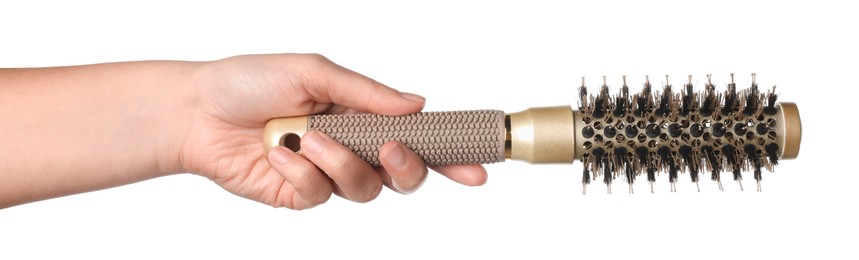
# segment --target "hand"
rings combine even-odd
[[[181,143],[179,162],[184,170],[208,177],[232,193],[276,207],[306,209],[326,202],[332,193],[356,202],[366,202],[378,197],[383,184],[399,193],[410,193],[417,189],[426,178],[427,170],[424,162],[402,144],[392,140],[381,147],[380,157],[383,167],[373,168],[350,151],[323,133],[311,131],[301,139],[302,155],[281,147],[273,149],[267,158],[263,150],[262,135],[264,124],[272,118],[325,113],[353,113],[364,112],[395,116],[419,112],[424,106],[424,98],[410,93],[403,93],[340,66],[319,55],[284,54],[240,56],[203,64],[196,76],[196,97],[184,139]],[[484,184],[488,175],[481,165],[440,166],[433,169],[454,181],[471,186]]]

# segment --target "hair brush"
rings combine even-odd
[[[691,76],[679,93],[674,92],[667,77],[661,91],[655,91],[647,77],[640,93],[630,93],[624,75],[623,84],[618,93],[612,95],[603,76],[603,84],[596,95],[589,95],[583,78],[579,93],[578,110],[568,106],[531,108],[520,112],[507,114],[498,110],[485,110],[426,112],[402,116],[384,116],[371,114],[319,115],[271,119],[264,129],[265,152],[280,144],[298,152],[301,135],[310,130],[316,130],[327,134],[374,166],[379,166],[378,149],[386,142],[396,140],[410,148],[429,165],[501,163],[507,159],[521,160],[533,163],[570,163],[579,159],[583,164],[583,194],[590,181],[601,179],[611,194],[611,185],[617,177],[626,181],[632,194],[634,180],[645,174],[652,192],[657,173],[667,171],[672,193],[681,172],[687,173],[697,186],[703,171],[709,171],[722,191],[722,172],[730,172],[742,191],[742,172],[753,172],[759,192],[762,168],[772,172],[780,159],[794,159],[798,155],[801,138],[801,123],[796,103],[778,102],[774,87],[765,93],[760,92],[753,73],[751,86],[739,92],[731,73],[731,81],[723,92],[717,92],[709,74],[703,92],[695,92]]]

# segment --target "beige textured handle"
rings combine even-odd
[[[370,164],[376,166],[380,165],[378,156],[380,147],[393,139],[404,144],[424,160],[427,165],[480,164],[505,161],[505,115],[503,111],[495,110],[474,110],[470,111],[426,112],[402,116],[384,116],[372,114],[330,115],[317,115],[305,117],[272,119],[267,125],[264,133],[266,151],[277,145],[283,145],[300,152],[300,137],[309,130],[315,130],[325,133],[351,150]]]

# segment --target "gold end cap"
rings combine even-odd
[[[782,102],[777,105],[780,107],[778,115],[777,113],[780,135],[780,139],[782,140],[782,150],[780,158],[783,159],[797,159],[800,148],[802,130],[800,117],[797,105],[791,102]]]
[[[263,135],[264,150],[266,154],[273,148],[276,146],[285,146],[290,149],[297,152],[300,150],[300,137],[306,133],[309,125],[307,116],[300,116],[302,117],[278,118],[269,120],[266,124]]]

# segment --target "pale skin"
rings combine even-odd
[[[335,64],[321,55],[309,54],[280,54],[239,56],[210,62],[146,61],[49,68],[0,69],[0,177],[0,208],[123,185],[172,174],[191,173],[207,177],[231,193],[275,207],[306,209],[324,203],[334,194],[355,202],[369,202],[379,195],[384,185],[404,195],[419,188],[427,176],[427,168],[422,160],[400,143],[391,140],[380,148],[380,157],[383,167],[371,167],[346,148],[321,132],[309,132],[301,141],[301,155],[279,146],[266,155],[262,147],[262,127],[271,118],[316,114],[367,112],[394,116],[420,112],[425,104],[424,98],[414,94],[403,93]],[[482,185],[488,176],[481,165],[459,165],[432,168],[453,181],[470,186]]]

